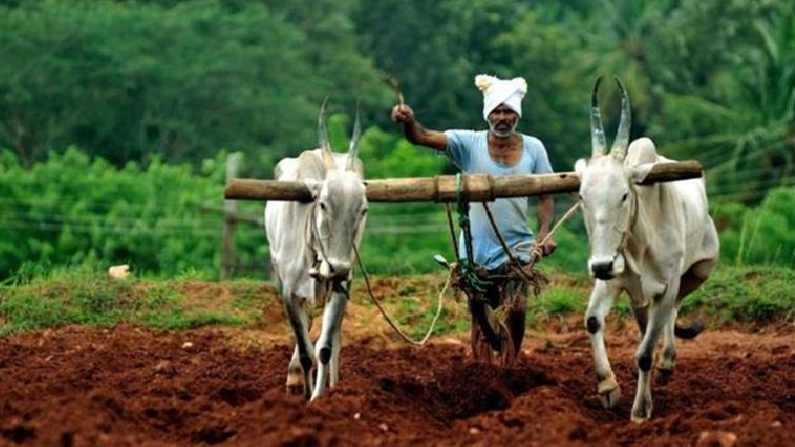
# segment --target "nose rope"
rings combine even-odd
[[[390,317],[386,310],[378,300],[374,296],[366,269],[362,259],[355,244],[353,244],[353,250],[363,276],[369,298],[378,309],[385,320],[397,335],[405,342],[414,346],[422,346],[427,343],[434,331],[442,310],[442,299],[451,284],[454,274],[452,268],[443,287],[437,297],[436,309],[432,320],[424,336],[419,340],[414,340],[405,334]],[[349,285],[348,289],[352,288]]]
[[[626,226],[623,231],[616,229],[616,230],[621,232],[621,241],[618,250],[623,251],[624,250],[629,230],[634,224],[637,218],[637,198],[634,192],[630,189],[630,218],[627,222]],[[615,258],[617,259],[618,253]]]
[[[615,262],[619,255],[621,255],[625,247],[629,230],[634,224],[637,218],[637,198],[634,192],[630,190],[630,208],[631,206],[630,214],[630,218],[626,226],[622,231],[615,226],[613,226],[612,229],[620,234],[621,240],[617,249],[616,254],[612,258],[611,262]]]

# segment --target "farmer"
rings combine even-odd
[[[488,130],[447,130],[443,132],[426,128],[417,121],[410,106],[400,103],[392,109],[392,120],[402,123],[406,137],[411,143],[425,146],[447,154],[460,169],[467,173],[483,173],[495,176],[521,174],[539,174],[552,172],[545,148],[538,138],[516,132],[517,125],[522,113],[521,102],[527,90],[526,82],[522,77],[506,80],[486,75],[477,75],[474,82],[483,95],[483,118],[488,124]],[[475,300],[488,301],[492,307],[505,306],[507,315],[504,321],[513,342],[504,349],[496,348],[495,344],[487,345],[483,333],[478,333],[472,291],[468,291],[473,317],[473,355],[478,360],[491,361],[493,347],[501,351],[503,365],[512,363],[520,351],[523,336],[527,294],[526,276],[518,275],[493,228],[482,204],[473,203],[470,210],[473,258],[482,277],[488,281],[485,292],[475,292]],[[552,196],[541,196],[538,205],[538,234],[536,239],[528,224],[528,198],[502,198],[488,204],[499,232],[521,265],[526,266],[531,260],[534,241],[543,241],[548,234],[554,208]],[[550,255],[556,248],[555,241],[551,237],[535,249],[537,254]],[[462,236],[459,241],[459,252],[463,259],[467,256]]]

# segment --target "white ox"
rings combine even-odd
[[[320,149],[304,151],[298,158],[286,158],[280,161],[274,171],[277,180],[305,182],[312,193],[313,201],[309,203],[290,201],[268,201],[265,211],[265,222],[270,251],[271,261],[289,323],[294,332],[297,346],[289,363],[286,384],[289,393],[304,393],[305,398],[315,399],[325,392],[327,380],[332,388],[337,384],[339,376],[342,320],[345,308],[353,258],[353,244],[359,245],[365,225],[367,206],[362,164],[357,157],[357,146],[360,134],[358,110],[348,154],[333,154],[329,145],[325,122],[325,101],[319,117]],[[314,349],[309,334],[312,307],[324,306],[320,336]],[[317,379],[313,387],[312,372],[317,369]]]
[[[675,323],[680,300],[705,282],[715,266],[719,245],[716,229],[710,216],[703,178],[665,183],[641,185],[653,165],[672,161],[657,154],[653,142],[647,138],[636,139],[628,148],[630,120],[629,98],[619,80],[622,97],[621,119],[616,139],[610,153],[605,156],[605,140],[597,98],[599,79],[593,89],[591,117],[592,152],[590,160],[578,160],[575,169],[581,180],[580,192],[590,251],[587,270],[596,278],[585,316],[586,328],[590,335],[600,398],[607,408],[613,407],[620,397],[620,389],[609,363],[603,338],[604,320],[615,298],[623,291],[627,292],[642,335],[635,357],[639,370],[638,386],[631,412],[631,419],[636,422],[647,420],[652,415],[651,368],[655,345],[662,336],[663,349],[658,368],[662,379],[670,377],[676,355],[673,337],[692,338],[700,332],[701,327],[680,328]]]

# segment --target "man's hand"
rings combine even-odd
[[[541,252],[543,256],[548,256],[552,254],[556,250],[557,246],[556,241],[555,243],[554,237],[549,237],[547,241],[542,245],[540,246]],[[537,241],[540,242],[544,240],[547,236],[546,234],[539,234]]]
[[[391,113],[391,117],[393,121],[403,124],[403,130],[407,138],[411,143],[426,146],[441,151],[445,151],[447,146],[447,140],[445,134],[442,132],[426,129],[415,119],[414,111],[407,104],[399,104],[394,106]]]
[[[410,106],[403,104],[399,104],[394,106],[391,113],[391,117],[393,121],[403,123],[407,123],[415,121],[414,113]]]

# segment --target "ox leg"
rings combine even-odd
[[[669,325],[673,326],[674,304],[679,285],[678,277],[674,284],[669,285],[669,290],[660,298],[655,298],[649,307],[648,316],[648,323],[646,332],[635,356],[639,371],[638,386],[632,408],[631,415],[631,421],[639,423],[649,419],[652,413],[651,379],[654,350],[660,336]]]
[[[645,335],[646,329],[648,322],[648,306],[635,306],[633,303],[631,307],[633,315],[637,322],[640,334],[640,338],[641,342]]]
[[[336,332],[340,330],[347,299],[345,293],[333,291],[329,300],[325,305],[320,337],[316,345],[316,355],[319,360],[319,364],[317,374],[317,379],[311,399],[314,400],[324,393],[329,375],[329,365],[332,357],[334,336]]]
[[[286,385],[288,394],[297,395],[306,394],[306,381],[303,367],[300,360],[300,352],[299,343],[296,342],[295,348],[289,364]],[[306,334],[307,340],[309,340],[308,332],[310,331],[312,322],[307,313],[301,305],[299,312],[299,317]],[[311,391],[311,382],[309,388]]]
[[[330,362],[329,381],[329,385],[332,389],[336,386],[339,380],[340,358],[342,334],[341,327],[339,327],[333,336],[332,347],[332,353]]]
[[[299,358],[299,348],[297,342],[294,351],[289,363],[286,381],[286,386],[288,394],[295,395],[302,394],[304,385],[303,369],[302,369]]]
[[[639,333],[639,341],[642,341],[645,335],[648,322],[648,311],[649,303],[644,299],[642,285],[639,277],[632,275],[625,280],[625,289],[630,297],[631,311],[638,325]]]
[[[676,299],[677,303],[681,302],[681,300],[703,284],[709,276],[715,266],[715,261],[712,259],[697,262],[686,271],[681,277],[680,286]]]
[[[620,292],[619,284],[597,280],[590,296],[585,316],[585,325],[590,337],[593,357],[598,383],[598,394],[605,408],[611,408],[617,404],[621,395],[620,388],[610,365],[604,341],[604,321],[612,305],[613,301]]]
[[[667,383],[672,375],[676,357],[675,339],[674,330],[677,312],[675,308],[671,310],[671,315],[663,330],[663,350],[660,357],[660,361],[658,365],[658,377],[657,381],[660,383]]]
[[[303,378],[303,394],[308,400],[312,389],[312,378],[311,373],[316,361],[314,357],[313,349],[309,335],[309,318],[302,304],[304,299],[290,293],[284,295],[283,301],[285,309],[290,325],[293,330],[296,340],[296,349],[299,364]],[[291,391],[290,386],[296,386],[295,381],[290,376],[292,371],[290,366],[288,366],[288,391]]]

